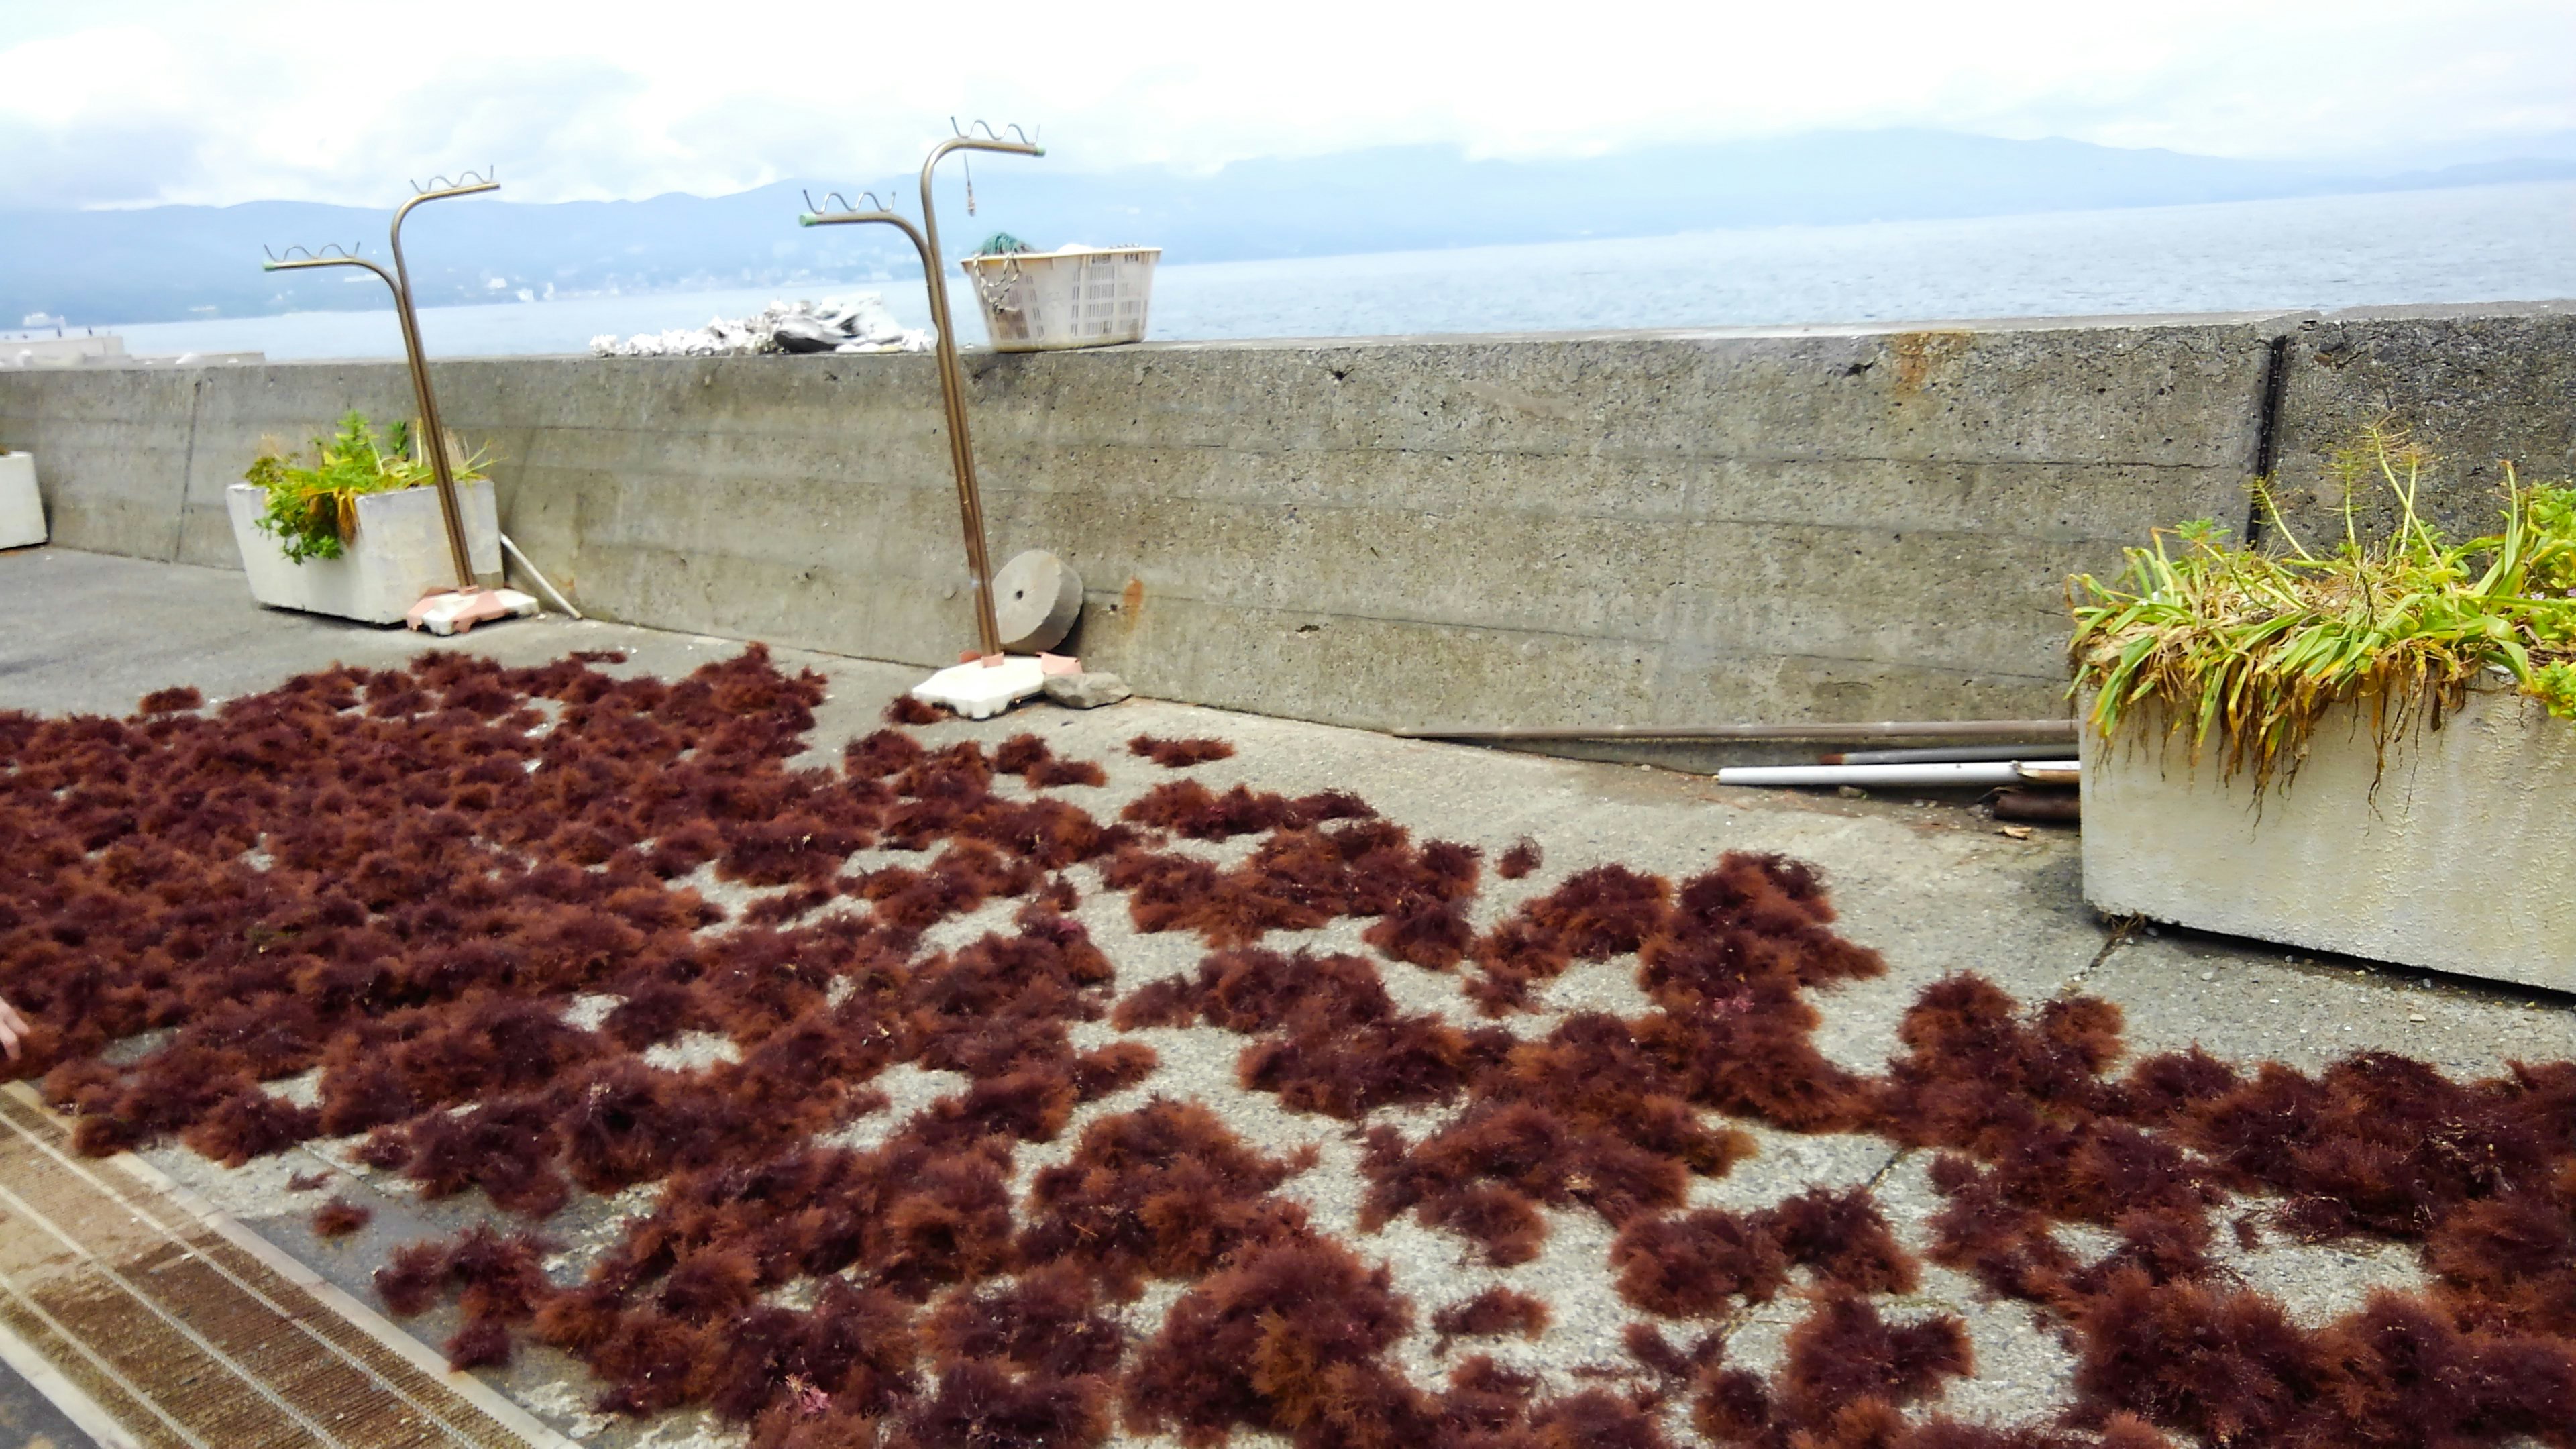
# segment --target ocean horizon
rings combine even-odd
[[[1675,235],[1161,266],[1155,283],[1148,340],[1202,340],[1753,326],[1827,326],[1919,321],[2540,300],[2576,297],[2576,181],[1946,220],[1738,228]],[[908,277],[704,291],[585,296],[422,309],[424,344],[439,357],[581,353],[595,336],[626,337],[748,315],[773,301],[876,293],[907,327],[927,326],[929,309],[920,280]],[[275,360],[399,357],[400,339],[389,308],[116,325],[129,352],[154,355],[258,351]],[[985,342],[981,319],[966,315],[959,334],[970,347]],[[952,304],[971,315],[972,291],[952,280]],[[0,339],[54,336],[49,329],[0,333]]]

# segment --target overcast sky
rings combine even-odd
[[[0,207],[294,199],[387,203],[433,171],[491,164],[520,201],[726,192],[785,178],[871,177],[910,168],[952,113],[1038,125],[1058,164],[1084,169],[1161,161],[1199,169],[1250,156],[1321,153],[1391,142],[1454,142],[1479,155],[1573,154],[1664,140],[1716,140],[1828,128],[1917,126],[2242,156],[2396,165],[2576,150],[2576,0],[1899,0],[1583,4],[1165,3],[1161,0],[902,6],[835,0],[380,3],[376,0],[0,0]]]

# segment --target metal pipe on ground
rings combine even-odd
[[[1393,730],[1397,738],[1481,741],[1577,741],[1616,739],[1688,741],[1870,741],[1904,739],[2001,739],[2043,745],[2075,742],[2077,726],[2072,718],[2043,720],[1921,721],[1761,723],[1691,726],[1465,727]]]
[[[2013,787],[1998,791],[1992,803],[1994,819],[2005,821],[2072,824],[2081,822],[2081,796],[2073,790]]]
[[[2075,760],[2043,761],[1965,761],[1900,764],[1727,767],[1717,773],[1719,783],[1729,785],[1781,786],[1932,787],[2018,784],[2034,779],[2073,778],[2079,766]]]
[[[1821,765],[1863,765],[1977,761],[2006,761],[2028,759],[2040,752],[2030,744],[1969,744],[1849,751],[1820,754],[1815,762]]]

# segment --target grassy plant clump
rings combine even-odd
[[[2113,585],[2082,575],[2070,581],[2075,689],[2096,693],[2090,720],[2106,739],[2134,707],[2160,707],[2171,730],[2189,730],[2195,757],[2214,740],[2225,777],[2251,772],[2259,792],[2281,771],[2295,771],[2317,722],[2337,704],[2364,704],[2381,750],[2403,728],[2460,707],[2473,679],[2500,670],[2559,715],[2576,719],[2576,484],[2522,486],[2507,464],[2501,532],[2454,543],[2418,514],[2415,500],[2435,459],[2397,428],[2378,424],[2335,458],[2344,489],[2345,538],[2328,552],[2314,552],[2288,528],[2267,486],[2257,484],[2257,503],[2284,545],[2281,552],[2257,551],[2204,520],[2157,532],[2153,546],[2127,550],[2127,566]],[[2388,537],[2364,541],[2354,523],[2357,493],[2387,487],[2399,506]]]
[[[356,501],[360,496],[426,485],[434,480],[433,468],[408,422],[398,421],[381,440],[361,413],[347,413],[333,436],[312,439],[312,463],[270,439],[245,474],[245,481],[266,490],[266,506],[258,527],[281,543],[289,560],[300,563],[312,558],[337,559],[358,528]],[[449,458],[456,482],[481,478],[480,455],[460,456],[451,437]]]

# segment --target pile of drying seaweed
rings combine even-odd
[[[855,742],[837,769],[789,772],[822,682],[781,676],[758,649],[678,683],[612,678],[579,659],[517,672],[451,653],[396,671],[332,670],[205,712],[191,690],[154,695],[131,721],[0,716],[0,990],[39,1023],[28,1064],[93,1153],[170,1135],[232,1163],[316,1137],[363,1135],[362,1156],[440,1196],[473,1188],[529,1222],[405,1248],[378,1278],[396,1313],[458,1297],[457,1363],[497,1363],[525,1335],[577,1353],[621,1411],[708,1404],[765,1444],[1094,1445],[1121,1428],[1208,1446],[1245,1427],[1317,1448],[1654,1449],[1683,1434],[1764,1446],[1983,1446],[2576,1442],[2576,1066],[2559,1062],[2464,1086],[2396,1056],[2359,1056],[2319,1076],[2171,1054],[2120,1069],[2117,1012],[2080,998],[2029,1011],[1970,976],[1926,991],[1884,1073],[1855,1076],[1816,1052],[1809,992],[1884,969],[1840,937],[1816,876],[1783,859],[1732,854],[1680,884],[1612,865],[1580,871],[1480,928],[1478,851],[1414,838],[1355,798],[1162,783],[1107,823],[1048,790],[1101,778],[1030,738],[933,750],[895,729]],[[1364,1143],[1365,1228],[1409,1215],[1494,1266],[1529,1262],[1557,1213],[1595,1214],[1616,1234],[1608,1266],[1632,1315],[1621,1362],[1542,1378],[1474,1342],[1546,1331],[1549,1305],[1504,1287],[1419,1319],[1367,1242],[1331,1235],[1284,1189],[1314,1158],[1266,1153],[1201,1103],[1153,1095],[1154,1052],[1112,1029],[1185,1026],[1240,1036],[1242,1084]],[[1934,1256],[2056,1324],[2077,1361],[2077,1397],[2057,1422],[2006,1431],[1951,1421],[1924,1406],[1974,1367],[1957,1319],[1881,1312],[1921,1271],[1864,1191],[1809,1193],[1755,1213],[1685,1208],[1691,1177],[1722,1174],[1749,1149],[1729,1115],[1796,1131],[1865,1131],[1935,1154]],[[2211,1252],[2220,1220],[2252,1196],[2294,1234],[2410,1245],[2434,1284],[2309,1329],[2231,1279]],[[1399,1008],[1388,971],[1457,971],[1485,1018],[1523,1013],[1570,966],[1633,956],[1650,1010],[1567,1015],[1541,1036]],[[534,1226],[569,1195],[651,1182],[660,1198],[581,1283],[550,1281]],[[1121,893],[1138,930],[1196,932],[1212,952],[1191,976],[1126,982],[1069,913],[1090,881]],[[961,1074],[968,1083],[861,1151],[827,1135],[889,1100],[873,1081],[896,1063]],[[1729,1362],[1720,1326],[1753,1302],[1804,1301],[1776,1373]],[[1362,916],[1372,956],[1280,952],[1264,937]],[[726,1034],[738,1058],[696,1071],[651,1066],[643,1052],[685,1030]],[[994,901],[1016,903],[1013,928],[950,950],[925,947],[924,930]],[[1425,1328],[1464,1355],[1443,1382],[1418,1382],[1394,1349]],[[691,881],[769,887],[730,922]],[[2120,1246],[2088,1262],[2064,1247],[2066,1223],[2108,1231]],[[319,1068],[319,1104],[300,1107],[260,1085]],[[1015,1153],[1071,1132],[1069,1156],[1016,1176]],[[619,999],[593,1030],[565,1017],[575,992]],[[121,1067],[102,1048],[156,1029],[163,1044]],[[1160,1284],[1169,1308],[1132,1333],[1127,1312]],[[1416,1137],[1372,1113],[1438,1106]],[[917,864],[849,870],[867,848],[913,853]],[[1516,880],[1540,865],[1525,841],[1499,869]],[[1248,853],[1185,844],[1257,835]]]

